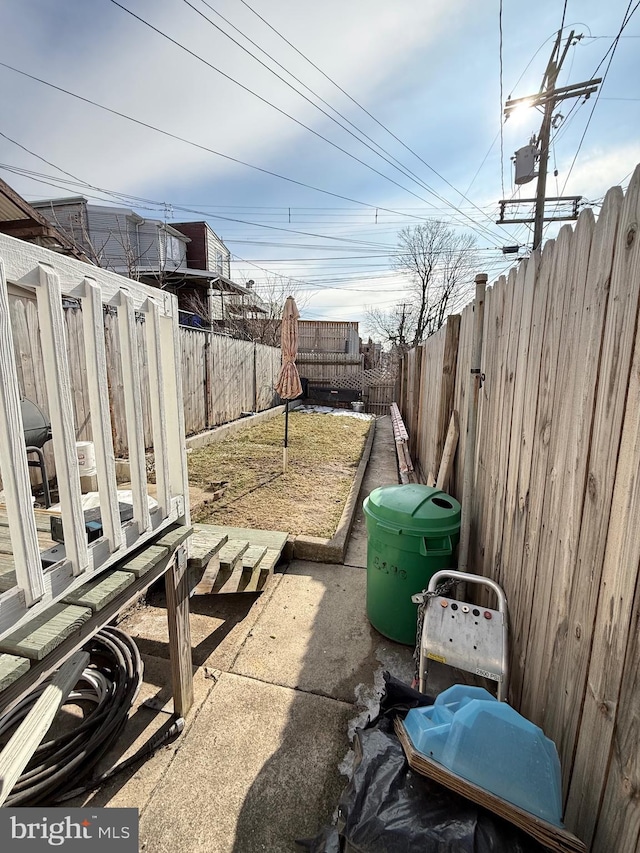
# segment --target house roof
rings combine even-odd
[[[31,242],[36,242],[43,247],[69,255],[89,263],[89,259],[76,243],[54,226],[37,210],[0,178],[0,232],[16,238]]]

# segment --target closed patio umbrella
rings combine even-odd
[[[285,432],[283,450],[283,472],[287,471],[288,457],[288,425],[289,401],[298,397],[302,392],[301,382],[295,362],[298,346],[298,324],[299,314],[294,298],[290,295],[286,300],[283,312],[281,330],[282,366],[276,384],[275,389],[282,399],[285,399]]]

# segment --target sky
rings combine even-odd
[[[562,116],[551,147],[547,195],[580,195],[596,214],[608,187],[626,183],[640,159],[640,10],[632,16],[611,56],[613,40],[636,0],[537,0],[502,0],[483,0],[322,0],[56,0],[5,0],[0,5],[1,61],[24,73],[1,66],[0,176],[29,200],[83,194],[95,203],[122,203],[144,216],[175,222],[206,219],[232,252],[232,278],[242,283],[253,278],[257,290],[266,294],[269,278],[285,276],[295,289],[303,318],[359,321],[366,336],[369,309],[394,310],[409,283],[392,265],[399,229],[432,218],[478,238],[478,269],[493,280],[515,262],[501,247],[532,243],[528,226],[496,226],[499,198],[532,197],[536,182],[515,189],[510,157],[539,130],[541,113],[530,109],[502,124],[502,101],[538,92],[557,30],[583,36],[568,52],[557,86],[582,82],[607,73],[596,101],[565,101],[557,107]]]

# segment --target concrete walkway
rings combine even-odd
[[[351,758],[349,735],[375,705],[385,668],[409,682],[413,669],[410,649],[384,639],[370,626],[365,613],[366,571],[366,535],[361,511],[356,519],[345,566],[293,561],[283,574],[276,574],[260,598],[251,595],[213,596],[192,599],[191,623],[194,651],[196,702],[181,738],[130,773],[84,802],[96,805],[133,806],[141,810],[141,848],[152,853],[283,853],[297,850],[295,839],[312,836],[332,818]],[[163,602],[161,596],[128,617],[122,627],[136,637],[146,663],[143,698],[155,697],[156,707],[168,701],[169,665]],[[388,417],[380,419],[361,498],[376,486],[396,482],[395,451]],[[163,712],[138,706],[129,729],[128,754],[170,719]]]

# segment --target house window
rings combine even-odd
[[[182,242],[176,237],[163,230],[160,235],[160,259],[162,264],[171,263],[179,266],[182,260]]]

